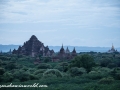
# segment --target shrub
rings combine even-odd
[[[115,79],[120,80],[120,72],[117,72],[115,76]]]
[[[20,58],[17,60],[24,61],[28,59],[25,58]]]
[[[2,60],[0,58],[0,66],[2,66]]]
[[[82,76],[82,77],[87,78],[94,80],[100,79],[106,76],[107,75],[99,72],[93,71],[92,71],[90,72],[89,73]]]
[[[84,67],[87,71],[88,72],[93,68],[91,67],[95,66],[94,60],[92,56],[85,54],[84,55],[78,56],[75,57],[72,61],[70,65],[70,67],[76,67],[81,68],[79,67]]]
[[[25,72],[23,73],[21,73],[19,79],[21,82],[27,81],[30,80],[30,74]]]
[[[120,68],[120,56],[119,59],[115,59],[115,61],[114,61],[118,68],[119,66]]]
[[[105,73],[104,73],[100,71],[92,71],[87,74],[89,75],[93,78],[100,79],[105,76]]]
[[[110,84],[114,82],[114,78],[112,77],[106,77],[108,78],[103,78],[98,81],[99,84]]]
[[[37,70],[34,68],[29,68],[28,71],[32,74]]]
[[[67,62],[63,62],[59,64],[54,67],[54,69],[58,69],[59,71],[66,72],[68,69],[68,63]]]
[[[43,63],[41,63],[36,67],[39,69],[50,69],[51,67],[51,65]]]
[[[43,74],[43,77],[48,77],[54,75],[57,77],[62,77],[63,75],[62,74],[59,70],[55,69],[50,69],[46,70]]]
[[[116,80],[120,80],[120,68],[117,68],[113,69],[110,73]]]
[[[5,72],[4,68],[0,68],[0,75],[3,75]]]
[[[5,68],[10,70],[14,69],[18,68],[17,67],[16,63],[12,62],[9,62]]]
[[[74,67],[69,70],[69,71],[72,77],[73,76],[78,76],[83,74],[87,72],[86,71],[85,69],[81,67],[82,68]]]
[[[100,79],[109,75],[111,71],[109,68],[104,68],[106,67],[103,68],[99,67],[95,67],[91,69],[93,70],[91,71],[86,75],[84,76],[87,78],[94,80]]]
[[[14,79],[12,74],[8,72],[6,72],[5,74],[4,72],[3,78],[4,82],[12,82],[13,80]]]
[[[14,56],[13,58],[12,56],[11,61],[16,61],[17,60]]]
[[[0,82],[4,81],[3,80],[3,75],[0,75]]]
[[[29,75],[30,79],[31,80],[35,80],[39,78],[35,75],[31,74]]]
[[[64,71],[62,66],[58,65],[57,64],[54,68],[54,69],[58,69],[60,71]]]
[[[25,66],[23,66],[22,70],[27,71],[29,69]]]
[[[92,83],[85,85],[83,90],[102,90],[99,85]]]
[[[94,71],[105,74],[109,74],[111,71],[111,69],[106,67],[95,67],[91,69],[93,70],[91,71]]]
[[[68,73],[64,73],[62,74],[65,79],[70,78],[71,78],[71,75]]]
[[[117,65],[114,63],[109,63],[107,67],[111,69],[116,67]]]
[[[111,63],[111,59],[109,58],[104,58],[100,61],[100,65],[103,67],[107,67],[109,63],[110,64]]]
[[[45,69],[38,69],[40,70],[37,70],[33,73],[36,75],[41,74],[39,73],[43,73],[47,70]]]
[[[41,78],[43,77],[43,73],[47,70],[45,69],[41,69],[37,70],[33,73],[36,77],[40,79]]]
[[[6,56],[0,56],[0,59],[3,60],[9,60],[10,58]]]
[[[18,79],[14,79],[13,82],[20,82],[20,80]]]
[[[59,64],[63,69],[64,73],[65,72],[68,70],[68,63],[67,62],[63,62]]]
[[[45,64],[46,63],[51,61],[51,58],[47,57],[45,58],[44,59]]]
[[[111,69],[104,67],[100,68],[100,71],[103,72],[110,72],[111,70]]]
[[[24,71],[25,70],[19,70],[21,71],[17,71],[12,75],[17,79],[18,79],[22,82],[30,80],[30,74],[29,73]]]

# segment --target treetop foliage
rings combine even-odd
[[[88,72],[92,69],[93,65],[94,67],[95,65],[93,57],[87,54],[83,54],[85,55],[76,56],[72,61],[70,65],[70,67],[76,67],[81,68],[79,67],[84,67],[87,71]]]

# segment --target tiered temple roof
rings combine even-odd
[[[50,51],[48,47],[48,46],[45,47],[43,43],[39,41],[35,35],[32,35],[30,39],[23,44],[23,46],[21,46],[17,49],[19,50],[15,50],[15,48],[12,53],[14,54],[18,54],[30,56],[34,57],[40,54],[43,56],[47,56],[46,55],[49,50],[50,52],[51,54],[51,49]]]
[[[63,45],[62,46],[59,52],[58,56],[60,59],[63,58],[70,59],[77,55],[75,48],[74,46],[74,48],[72,52],[70,52],[67,46],[66,51],[64,50]]]

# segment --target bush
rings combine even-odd
[[[34,73],[34,75],[36,75],[39,79],[43,77],[43,73],[47,70],[45,69],[38,69],[40,70],[36,70]]]
[[[17,71],[12,75],[17,79],[18,79],[22,82],[30,80],[30,74],[29,73],[24,71],[25,70],[19,70],[21,71]]]
[[[91,69],[93,70],[91,71],[94,71],[105,74],[109,74],[111,71],[111,69],[106,67],[95,67]]]
[[[8,72],[6,72],[5,74],[4,72],[3,78],[4,82],[12,82],[13,80],[14,79],[12,74]]]
[[[113,69],[110,73],[116,80],[120,80],[120,68],[117,68]]]
[[[14,56],[13,58],[12,56],[11,61],[16,61],[17,60]]]
[[[17,67],[16,63],[12,62],[9,62],[5,68],[9,70],[16,69]]]
[[[120,72],[117,72],[115,76],[115,79],[120,80]]]
[[[22,70],[27,71],[29,69],[25,66],[23,66]]]
[[[51,61],[51,58],[47,57],[45,58],[44,59],[45,64],[46,63]]]
[[[0,56],[0,59],[3,60],[9,60],[10,58],[6,56]]]
[[[36,68],[29,68],[28,71],[29,72],[32,74],[34,74],[34,73],[36,70]]]
[[[3,75],[5,72],[4,68],[0,68],[0,75]]]
[[[83,74],[87,72],[86,71],[85,69],[81,67],[82,68],[74,67],[69,70],[69,71],[72,77],[73,76],[78,76]]]
[[[67,62],[63,62],[59,64],[54,67],[54,69],[58,69],[59,71],[66,72],[68,69],[68,63]]]
[[[54,68],[54,69],[58,69],[60,71],[64,71],[62,66],[58,65],[57,64]]]
[[[100,71],[105,72],[110,72],[112,70],[106,67],[102,67],[101,66]]]
[[[45,69],[38,69],[40,70],[37,70],[33,73],[36,75],[41,74],[39,73],[43,73],[47,70]]]
[[[104,58],[100,61],[100,65],[103,67],[107,67],[111,62],[111,59],[109,58]]]
[[[0,66],[2,66],[2,62],[3,63],[1,59],[0,60]]]
[[[115,61],[114,61],[118,68],[119,66],[120,68],[120,56],[119,59],[115,59]]]
[[[19,79],[21,82],[27,81],[30,80],[30,74],[25,72],[23,73],[21,73]]]
[[[36,67],[39,69],[50,69],[51,67],[51,65],[43,63],[41,63]]]
[[[114,78],[112,77],[106,77],[108,78],[103,78],[98,81],[99,84],[110,84],[114,82]]]
[[[35,80],[39,78],[35,75],[31,74],[29,75],[30,79],[31,80]]]
[[[70,65],[70,67],[76,67],[81,68],[79,67],[84,67],[87,71],[88,72],[93,68],[91,67],[95,66],[94,60],[92,56],[85,54],[84,55],[78,56],[75,57],[72,61]]]
[[[28,59],[21,57],[23,58],[20,58],[17,60],[24,61]]]
[[[50,69],[46,70],[43,74],[43,77],[48,77],[54,75],[57,77],[62,77],[63,75],[62,74],[59,70],[55,69]]]
[[[109,75],[111,71],[109,68],[103,68],[99,67],[95,67],[91,69],[93,70],[91,71],[86,75],[84,75],[84,77],[94,80],[100,79]]]
[[[107,67],[111,69],[116,67],[117,65],[114,63],[109,63]]]
[[[63,62],[61,63],[60,64],[61,68],[62,67],[64,72],[66,72],[68,69],[68,63],[67,62]]]
[[[85,78],[93,80],[97,80],[102,78],[105,77],[103,74],[96,73],[98,74],[84,74],[80,77],[83,78]]]

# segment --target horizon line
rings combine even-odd
[[[102,48],[100,47],[105,48],[109,48],[110,46],[82,46],[78,45],[80,46],[76,45],[63,45],[63,47],[67,47],[65,46],[70,47],[68,46],[73,47],[99,47]],[[0,44],[1,45],[15,45],[22,46],[23,44],[22,45],[18,44]],[[48,46],[47,44],[46,46],[50,47],[49,46],[53,46],[53,47],[57,46],[61,47],[61,45],[50,45]],[[115,48],[120,48],[120,47],[116,47],[113,45]],[[112,47],[113,46],[111,46],[111,47]]]

